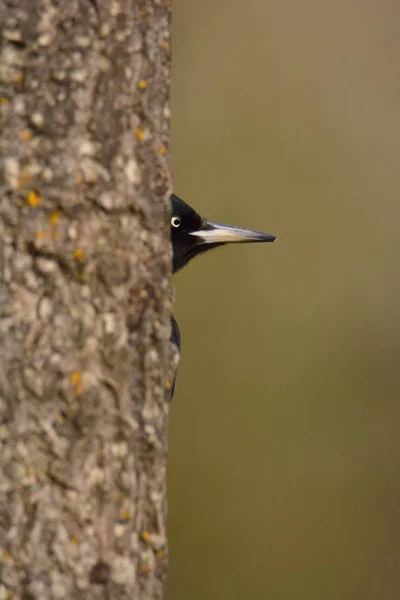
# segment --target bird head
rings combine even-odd
[[[203,218],[191,207],[176,195],[172,193],[171,198],[171,238],[173,249],[173,273],[184,267],[190,260],[198,255],[216,247],[231,243],[272,242],[276,240],[275,236],[253,230],[210,222]]]

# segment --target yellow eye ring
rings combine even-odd
[[[171,225],[176,228],[178,228],[181,224],[181,218],[178,216],[173,216],[171,219]]]

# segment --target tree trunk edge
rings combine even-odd
[[[166,476],[168,399],[173,359],[169,342],[172,290],[169,233],[169,195],[172,188],[168,154],[170,129],[169,87],[170,79],[170,5],[148,0],[45,2],[24,0],[0,5],[1,48],[0,53],[0,237],[2,242],[0,272],[0,598],[28,600],[62,598],[163,599],[167,557],[166,518]]]

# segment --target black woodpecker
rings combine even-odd
[[[190,260],[207,251],[229,243],[235,243],[274,242],[277,238],[273,235],[253,230],[215,223],[208,221],[202,217],[191,207],[173,193],[171,199],[171,238],[173,253],[173,274],[185,266]],[[171,322],[172,327],[171,342],[176,345],[180,353],[180,331],[176,321],[173,316]],[[174,392],[175,378],[171,390],[171,399]]]

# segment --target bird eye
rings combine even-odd
[[[176,228],[178,228],[181,224],[181,218],[178,216],[173,216],[171,219],[171,225]]]

